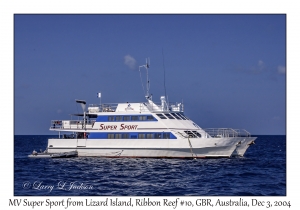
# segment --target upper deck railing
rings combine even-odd
[[[206,128],[204,129],[211,137],[216,138],[233,137],[251,137],[251,134],[247,131],[245,129],[241,129],[223,128]]]
[[[143,103],[132,103],[135,104],[139,104],[138,106],[138,110],[136,110],[134,111],[143,112],[168,112],[170,111],[175,112],[184,112],[184,107],[182,103],[172,102],[169,103],[164,105],[156,105],[160,103],[151,103],[145,102]],[[115,112],[117,109],[119,104],[117,103],[108,103],[106,104],[90,104],[88,108],[88,113],[105,112]],[[128,111],[130,111],[130,107],[127,107]]]

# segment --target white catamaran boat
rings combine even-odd
[[[83,100],[75,100],[83,107],[83,114],[74,114],[83,118],[79,120],[52,120],[50,130],[59,132],[58,138],[48,139],[48,144],[46,152],[50,156],[75,152],[80,156],[117,157],[152,158],[206,158],[229,157],[233,155],[243,156],[250,145],[253,144],[256,137],[251,137],[250,133],[245,130],[239,130],[227,128],[219,128],[203,129],[190,119],[184,115],[184,107],[182,103],[168,103],[165,96],[161,96],[160,103],[154,103],[149,93],[149,89],[148,70],[149,66],[148,63],[140,67],[145,67],[147,71],[147,87],[146,102],[136,103],[127,103],[91,105],[85,110],[86,102]],[[31,155],[35,157],[39,154]]]

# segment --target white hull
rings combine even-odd
[[[257,137],[249,137],[247,138],[243,138],[243,139],[240,144],[238,144],[235,150],[232,155],[235,156],[244,156],[244,155],[246,151],[251,145],[251,143],[255,141]]]
[[[192,147],[189,146],[188,139],[121,139],[95,139],[91,140],[87,139],[49,139],[48,144],[48,152],[55,153],[74,151],[74,150],[78,151],[78,156],[108,157],[130,157],[153,158],[204,158],[231,157],[232,153],[236,150],[238,142],[242,141],[245,138],[239,137],[234,137],[232,138],[210,138],[190,139]]]

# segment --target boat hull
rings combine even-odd
[[[235,137],[231,138],[212,138],[178,139],[111,139],[48,139],[48,151],[52,153],[59,153],[72,151],[76,150],[78,152],[78,156],[103,157],[110,157],[114,158],[118,157],[143,158],[220,158],[225,157],[229,158],[236,149],[238,143],[244,139],[240,137]]]
[[[246,137],[248,138],[243,138],[243,140],[241,140],[241,141],[237,146],[235,150],[232,155],[235,156],[242,156],[240,157],[244,156],[244,155],[249,147],[253,144],[254,144],[254,141],[258,138],[256,137]]]

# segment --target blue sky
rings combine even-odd
[[[75,103],[75,99],[84,99],[89,104],[100,102],[95,93],[102,92],[102,102],[141,102],[145,100],[137,66],[144,65],[146,56],[151,58],[150,74],[151,90],[154,101],[159,101],[160,96],[164,95],[163,74],[164,74],[162,48],[164,52],[164,64],[166,72],[166,84],[169,101],[183,101],[185,105],[185,114],[203,128],[218,127],[244,128],[253,134],[286,134],[286,15],[280,15],[14,15],[14,134],[56,134],[49,131],[50,120],[70,119],[70,114],[81,110]]]

